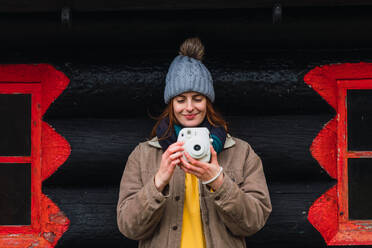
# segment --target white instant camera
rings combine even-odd
[[[185,151],[192,157],[200,161],[205,162],[209,162],[211,156],[210,149],[210,145],[214,140],[210,138],[210,134],[208,129],[204,127],[197,128],[183,128],[179,133],[177,141],[183,141],[185,142],[183,146]],[[184,158],[187,162],[187,159],[184,155]]]

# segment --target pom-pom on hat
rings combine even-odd
[[[199,38],[190,38],[181,43],[179,55],[172,62],[168,70],[166,77],[166,84],[164,94],[164,100],[166,104],[174,97],[185,92],[193,91],[201,93],[207,97],[213,102],[215,97],[212,78],[209,71],[201,61],[204,54],[204,47]]]

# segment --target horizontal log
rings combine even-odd
[[[128,155],[139,142],[146,140],[154,123],[151,119],[136,118],[138,119],[76,119],[50,120],[49,123],[55,128],[57,132],[63,135],[71,145],[71,155],[65,164],[44,183],[47,185],[52,185],[80,187],[104,185],[117,185],[120,180]],[[322,115],[300,115],[296,116],[250,116],[228,117],[230,125],[230,133],[250,143],[263,160],[264,168],[268,181],[300,181],[329,180],[328,176],[311,156],[309,149],[313,140],[322,127],[332,116]]]
[[[84,188],[44,187],[43,191],[55,202],[67,216],[71,222],[69,230],[63,235],[56,248],[99,247],[137,247],[137,242],[127,239],[119,233],[116,222],[116,206],[118,194],[118,187]],[[333,185],[333,182],[315,182],[277,183],[269,183],[269,188],[273,207],[273,211],[265,227],[254,236],[247,238],[247,247],[324,247],[325,243],[320,235],[307,220],[308,209],[315,200],[330,187]]]
[[[323,99],[303,82],[303,77],[307,71],[318,65],[338,62],[368,60],[368,56],[372,56],[372,51],[330,51],[326,52],[316,51],[305,51],[298,54],[282,52],[246,52],[232,51],[228,53],[218,52],[214,54],[212,50],[205,61],[213,76],[216,95],[215,107],[225,114],[232,115],[309,114],[332,113],[331,109]],[[158,114],[164,108],[163,97],[164,82],[168,67],[175,54],[171,53],[162,54],[158,52],[149,54],[138,54],[136,59],[134,54],[126,58],[110,57],[114,53],[101,51],[96,58],[90,54],[82,60],[93,60],[89,64],[81,61],[54,64],[71,79],[70,85],[50,108],[46,117],[55,118],[79,118],[88,117],[111,118],[125,118],[137,116],[146,116],[148,112],[154,115]]]
[[[371,29],[371,3],[367,6],[321,7],[289,7],[283,2],[283,10],[280,25],[273,25],[272,7],[249,9],[241,6],[252,2],[243,0],[239,5],[226,5],[226,1],[211,2],[184,1],[184,6],[168,1],[169,9],[165,6],[153,1],[147,1],[161,9],[136,9],[119,11],[120,7],[114,11],[96,12],[84,12],[74,11],[74,6],[69,6],[73,10],[71,19],[62,21],[60,8],[56,12],[34,13],[3,13],[0,19],[0,28],[2,32],[0,39],[0,45],[9,48],[41,47],[41,50],[51,47],[56,49],[77,47],[76,52],[80,55],[80,49],[89,46],[91,51],[96,51],[98,46],[114,46],[126,50],[159,49],[168,49],[174,46],[187,36],[197,35],[208,41],[220,50],[225,50],[231,47],[236,49],[259,48],[269,49],[278,48],[347,48],[352,49],[363,47],[371,47],[372,34],[365,31]],[[182,9],[172,9],[176,4]],[[140,6],[142,2],[132,1]],[[123,5],[128,1],[120,1]],[[292,1],[298,3],[303,1]]]
[[[258,0],[252,1],[233,0],[228,2],[220,0],[216,1],[182,1],[172,2],[164,0],[152,1],[145,0],[139,1],[125,1],[109,0],[104,3],[100,1],[76,0],[64,1],[66,0],[50,1],[41,0],[33,1],[28,0],[28,1],[17,2],[9,1],[2,1],[1,6],[1,12],[10,13],[46,12],[55,12],[66,6],[70,6],[76,11],[102,11],[137,10],[147,9],[148,10],[155,10],[164,9],[168,10],[183,9],[202,9],[206,8],[210,9],[243,8],[270,8],[279,1],[271,0]],[[282,0],[281,2],[285,7],[302,6],[308,7],[319,6],[350,6],[371,5],[371,2],[367,0],[332,0],[304,0],[300,1],[292,0]]]

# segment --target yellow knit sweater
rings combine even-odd
[[[203,229],[200,209],[199,192],[199,183],[197,178],[193,175],[186,173],[185,180],[185,196],[183,214],[182,229],[181,244],[181,248],[204,248],[206,247],[204,234]]]

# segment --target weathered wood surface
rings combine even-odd
[[[93,54],[85,50],[78,53],[82,56],[77,58],[73,50],[51,51],[50,55],[45,51],[39,54],[31,53],[16,56],[12,53],[5,53],[0,60],[1,63],[21,63],[19,56],[27,58],[27,63],[45,61],[49,60],[51,55],[55,59],[54,65],[68,76],[71,81],[69,86],[46,113],[49,118],[84,118],[88,117],[109,118],[125,118],[137,116],[145,116],[148,111],[155,115],[164,107],[163,100],[164,79],[170,63],[176,55],[177,47],[171,52],[154,52],[149,54],[142,52],[128,54],[122,50],[98,50]],[[329,113],[333,111],[323,99],[303,82],[303,77],[306,73],[317,65],[346,62],[372,61],[372,50],[348,51],[321,51],[309,50],[296,52],[292,51],[236,51],[224,52],[209,50],[207,45],[207,55],[205,63],[212,73],[216,95],[215,105],[226,115],[249,115],[310,114]]]
[[[357,52],[347,51],[326,53],[308,50],[295,55],[284,52],[245,52],[237,51],[229,53],[217,53],[206,58],[205,63],[212,73],[216,95],[216,107],[226,114],[231,115],[307,114],[332,113],[331,109],[323,99],[303,82],[303,75],[317,65],[347,61],[351,62],[362,61],[371,61],[372,51],[361,51]],[[142,53],[135,58],[133,54],[126,58],[124,53],[117,55],[111,49],[105,56],[103,51],[96,56],[89,54],[83,60],[91,60],[90,63],[75,61],[69,63],[69,58],[63,57],[66,62],[55,63],[56,67],[65,73],[71,80],[69,87],[49,109],[47,116],[51,118],[93,117],[106,118],[124,118],[146,115],[148,111],[153,114],[157,113],[164,107],[163,100],[163,93],[165,76],[169,66],[176,53],[156,53],[150,56]],[[47,59],[42,54],[30,60],[34,61]],[[7,61],[11,63],[13,59],[9,57]]]
[[[50,185],[82,187],[89,186],[116,185],[120,180],[128,155],[139,142],[146,140],[154,123],[150,118],[136,118],[132,119],[65,119],[48,121],[57,131],[67,139],[71,146],[71,155],[65,164],[44,183]],[[328,176],[311,156],[309,149],[312,141],[325,123],[330,119],[331,115],[298,115],[294,116],[250,116],[228,117],[227,119],[231,125],[231,134],[249,142],[262,159],[268,181],[300,181],[329,180]]]
[[[133,0],[127,1],[110,0],[105,2],[88,0],[72,0],[68,1],[64,0],[53,1],[39,0],[35,1],[28,0],[24,1],[1,1],[1,12],[14,13],[43,12],[55,12],[59,11],[66,6],[72,7],[74,11],[109,11],[132,10],[139,10],[144,9],[153,10],[164,9],[168,10],[185,9],[202,9],[206,8],[210,9],[231,8],[254,8],[271,7],[279,1],[271,0],[259,0],[249,1],[235,0],[227,2],[222,0],[208,1],[201,2],[196,0],[190,1],[177,1],[175,2],[163,0],[153,1],[146,0],[138,1]],[[280,3],[287,7],[300,6],[346,6],[371,5],[371,2],[367,0],[313,0],[304,0],[300,1],[292,0],[282,0]]]
[[[64,234],[56,247],[58,248],[97,247],[137,247],[137,242],[128,239],[121,235],[117,228],[116,219],[116,206],[118,195],[118,184],[116,187],[84,188],[67,188],[62,186],[56,187],[44,187],[43,190],[61,209],[71,221],[70,229]],[[255,235],[246,239],[249,247],[322,247],[326,246],[321,236],[312,226],[307,219],[307,212],[312,203],[325,191],[332,186],[334,182],[318,181],[310,182],[275,182],[269,183],[269,188],[273,206],[273,211],[264,229]]]
[[[243,5],[249,5],[252,1],[241,1],[236,4],[221,0],[217,1],[197,1],[193,0],[182,3],[169,1],[162,6],[160,2],[146,1],[153,6],[157,5],[158,9],[150,8],[126,10],[118,8],[113,11],[103,11],[93,12],[75,11],[75,5],[66,3],[72,10],[72,18],[69,24],[61,23],[61,6],[52,12],[45,11],[24,13],[2,13],[0,20],[0,28],[2,32],[0,39],[0,45],[5,48],[14,47],[23,49],[29,46],[45,49],[49,47],[70,49],[74,46],[80,46],[75,51],[80,54],[80,48],[89,47],[92,54],[102,45],[132,49],[137,51],[150,47],[154,49],[168,49],[179,43],[186,37],[192,35],[197,35],[214,44],[218,50],[257,48],[271,49],[276,48],[346,48],[371,47],[372,35],[366,31],[372,29],[371,2],[369,6],[317,7],[287,7],[286,1],[282,1],[283,9],[282,22],[277,25],[273,25],[272,8],[242,8]],[[42,7],[49,8],[54,1],[50,1]],[[132,0],[130,4],[135,2],[139,6],[141,2]],[[290,1],[300,4],[305,1]],[[95,9],[94,3],[88,5]],[[128,1],[120,1],[122,5]],[[98,3],[106,6],[106,2]],[[319,4],[326,1],[318,0]],[[331,1],[334,3],[342,1]]]

